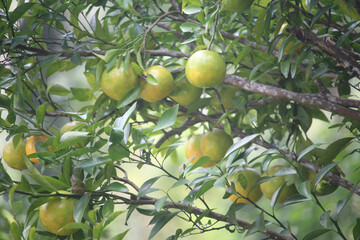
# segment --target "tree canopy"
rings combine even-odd
[[[0,129],[5,137],[0,168],[0,192],[9,206],[0,211],[0,239],[108,239],[107,225],[124,215],[124,227],[135,213],[146,216],[151,227],[147,239],[194,239],[198,235],[221,231],[230,233],[238,240],[240,236],[256,239],[360,239],[359,171],[360,107],[359,93],[360,63],[360,2],[356,0],[168,0],[77,0],[73,1],[35,0],[24,1],[0,0],[0,113]],[[110,234],[113,239],[126,239],[129,229]],[[170,225],[180,219],[183,225]]]

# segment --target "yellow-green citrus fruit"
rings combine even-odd
[[[60,135],[62,135],[67,132],[74,131],[84,131],[88,126],[86,123],[78,121],[73,121],[65,124],[64,124],[60,130]],[[89,143],[90,139],[88,138],[86,138],[80,142],[73,145],[73,147],[78,148],[82,148],[86,146]]]
[[[285,178],[282,176],[278,176],[274,179],[260,184],[261,192],[269,199],[271,199],[273,195],[285,182]],[[282,189],[278,198],[276,202],[279,203],[284,203],[290,196],[294,195],[297,191],[294,185],[287,186],[287,185],[282,188]],[[263,176],[272,176],[281,169],[282,169],[282,165],[275,165],[277,166],[270,167],[268,170],[268,174],[263,173]]]
[[[60,229],[69,224],[75,222],[73,217],[75,204],[73,198],[61,197],[54,197],[54,199],[44,204],[40,208],[40,220],[43,225],[47,231],[60,236],[66,236],[72,234],[78,230],[63,230],[59,231]],[[59,193],[68,194],[68,192],[63,191],[59,191]]]
[[[250,8],[254,1],[255,0],[222,0],[222,9],[227,11],[234,12],[242,12]]]
[[[193,85],[200,88],[215,87],[220,84],[224,80],[226,73],[226,68],[224,60],[222,59],[220,55],[212,51],[204,50],[200,50],[191,55],[186,64],[185,70],[186,76],[189,82]]]
[[[49,138],[46,136],[42,136],[36,135],[38,136],[30,136],[26,142],[26,155],[29,155],[37,152],[36,149],[36,142],[39,141],[43,142],[45,143]],[[34,162],[32,163],[40,164],[40,162],[38,158],[30,158],[30,161]],[[54,148],[50,146],[48,146],[49,151],[52,152],[54,151]]]
[[[131,89],[132,89],[139,85],[137,77],[133,72],[131,68],[130,66],[128,70],[128,75],[125,71],[125,69],[123,65],[121,65],[119,69],[115,67],[108,72],[105,69],[104,71],[101,78],[102,89],[106,95],[115,100],[119,100],[128,93]]]
[[[14,137],[11,137],[5,144],[3,150],[3,158],[9,167],[19,170],[23,170],[27,168],[25,164],[24,159],[26,152],[26,143],[24,139],[22,138],[21,137],[16,146],[14,146]]]
[[[202,89],[194,86],[188,82],[189,81],[185,78],[184,78],[179,81],[175,83],[175,87],[179,87],[179,92],[175,95],[171,95],[170,98],[171,98],[178,103],[183,106],[187,107],[200,98],[200,96],[202,93]]]
[[[312,191],[318,196],[324,196],[332,193],[337,190],[338,186],[337,184],[332,183],[327,179],[322,179],[315,187],[314,185],[317,173],[314,171],[309,171],[308,178],[310,182],[310,186]],[[331,171],[334,173],[338,175],[340,174],[336,171]]]
[[[174,80],[170,72],[165,68],[161,66],[153,66],[149,68],[148,68],[146,72],[146,75],[150,74],[151,75],[155,78],[158,84],[154,85],[150,83],[142,83],[141,86],[140,96],[146,101],[149,102],[156,102],[161,100],[168,96],[173,90],[175,85]]]
[[[249,203],[251,202],[244,198],[244,197],[249,198],[252,202],[256,202],[261,198],[262,194],[261,190],[259,185],[253,187],[260,177],[260,175],[253,169],[247,168],[245,169],[241,169],[237,171],[233,174],[231,175],[230,180],[231,182],[235,181],[235,189],[237,193],[237,195],[231,195],[229,198],[231,201],[239,203]]]
[[[201,150],[203,154],[204,155],[210,157],[214,164],[220,162],[225,155],[230,146],[233,144],[233,140],[231,136],[230,136],[224,131],[220,129],[213,129],[213,130],[206,133],[202,136],[200,143]]]
[[[360,21],[360,15],[357,11],[355,7],[356,5],[357,3],[359,6],[358,6],[360,9],[360,4],[355,1],[354,2],[353,6],[349,6],[347,3],[351,1],[343,0],[338,0],[338,4],[342,12],[348,16],[359,21]]]
[[[234,103],[233,105],[232,99],[235,95],[235,94],[239,89],[233,86],[232,86],[225,84],[221,84],[217,89],[220,96],[221,102],[223,105],[225,109],[229,109],[234,108]],[[222,110],[221,109],[220,101],[219,100],[215,93],[211,100],[211,105],[218,111]]]
[[[193,157],[195,158],[190,162],[194,164],[203,156],[204,156],[201,150],[200,141],[201,143],[202,135],[193,135],[188,141],[186,146],[185,153],[187,158],[189,159]],[[202,165],[202,167],[210,167],[214,165],[214,164],[213,160]]]

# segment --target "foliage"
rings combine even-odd
[[[357,99],[360,73],[359,21],[355,19],[360,12],[359,1],[348,1],[352,11],[342,11],[346,6],[335,1],[319,0],[302,1],[296,0],[255,1],[249,8],[239,12],[223,9],[222,1],[208,0],[95,0],[56,1],[52,0],[24,1],[0,0],[0,112],[0,129],[10,139],[21,141],[35,135],[48,137],[46,142],[35,143],[35,151],[23,158],[27,170],[22,170],[19,179],[14,178],[5,162],[0,167],[0,191],[9,205],[8,209],[0,209],[0,238],[25,239],[54,239],[58,237],[46,231],[39,219],[39,208],[55,196],[75,199],[74,222],[62,228],[74,233],[61,239],[105,239],[107,226],[121,215],[125,216],[125,224],[135,212],[151,218],[149,239],[156,239],[160,230],[165,229],[168,239],[177,239],[216,230],[270,239],[314,239],[322,236],[335,239],[359,239],[359,211],[351,211],[352,218],[347,218],[351,202],[360,195],[358,161],[351,161],[359,157],[360,103]],[[150,102],[141,98],[141,91],[145,85],[164,93],[168,96],[176,96],[187,90],[174,83],[184,80],[187,59],[198,50],[210,50],[225,61],[227,74],[220,85],[201,89],[201,97],[185,107],[168,98],[161,97]],[[208,132],[216,128],[223,129],[234,141],[220,162],[209,168],[200,167],[211,160],[207,155],[193,162],[185,157],[183,146],[191,136]],[[254,202],[236,191],[236,183],[246,190],[248,184],[243,174],[231,181],[230,176],[241,168],[255,169],[260,177],[253,187],[272,181],[279,176],[284,182],[269,199]],[[100,86],[103,74],[121,66],[123,73],[136,75],[138,83],[130,84],[117,100],[107,97]],[[322,210],[315,216],[307,216],[306,222],[292,219],[287,215],[282,216],[277,213],[294,205]],[[340,196],[320,198],[313,190],[315,185],[323,180],[339,187]],[[79,87],[74,74],[70,86],[58,80],[59,76],[75,69],[80,69],[89,86]],[[127,173],[133,169],[145,170],[152,175],[140,184]],[[313,129],[324,125],[331,136],[323,143],[321,136],[310,137]],[[68,120],[81,122],[82,128],[61,132],[61,125]],[[278,201],[286,185],[297,186],[287,199]],[[167,75],[163,77],[145,71],[159,65]],[[176,229],[166,228],[175,219],[184,220],[184,224]],[[227,200],[232,194],[245,199],[248,204]],[[267,175],[269,166],[283,165],[274,175]],[[220,92],[225,85],[237,87],[225,96]],[[117,232],[113,239],[126,238],[127,230]],[[244,218],[244,209],[251,212],[255,217]],[[316,176],[309,181],[309,171],[317,171]],[[226,207],[227,211],[221,213],[216,203]],[[224,192],[207,198],[216,189]],[[305,232],[300,230],[302,224],[309,224]],[[34,164],[28,159],[39,159],[39,164]],[[161,82],[164,77],[168,83],[164,88]],[[161,186],[160,181],[166,181],[169,187]],[[60,190],[72,192],[63,196]],[[201,64],[196,61],[197,69],[201,69]],[[122,212],[118,206],[128,207]]]

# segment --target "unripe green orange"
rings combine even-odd
[[[3,158],[9,167],[19,170],[23,170],[27,168],[24,160],[26,153],[26,144],[25,140],[21,137],[16,146],[14,146],[14,137],[11,137],[5,144],[3,150]]]
[[[54,197],[54,199],[44,204],[40,208],[40,220],[43,225],[47,231],[60,236],[66,236],[72,234],[78,230],[63,230],[59,231],[60,229],[69,224],[75,222],[73,217],[75,204],[74,199],[65,197]],[[59,191],[59,193],[66,194],[70,194],[65,191]]]
[[[200,88],[215,87],[220,84],[224,80],[226,73],[226,68],[225,63],[221,56],[215,52],[207,50],[200,50],[191,55],[186,64],[185,70],[186,76],[189,82],[193,85]]]
[[[262,194],[261,190],[259,185],[253,187],[260,177],[260,176],[254,169],[248,168],[244,168],[246,169],[240,169],[233,174],[231,175],[230,180],[235,182],[235,189],[238,194],[236,195],[231,195],[229,198],[231,201],[239,203],[249,203],[251,202],[246,199],[243,197],[249,198],[252,202],[256,202],[261,198]],[[242,186],[246,186],[245,188]]]
[[[266,182],[261,183],[260,186],[262,192],[268,199],[272,199],[273,194],[285,183],[285,178],[282,176],[278,176],[274,179]],[[282,189],[278,198],[276,202],[279,203],[284,203],[289,197],[297,192],[297,191],[294,185],[287,186],[287,185],[282,188]],[[263,176],[267,176],[271,177],[272,176],[281,169],[282,169],[282,165],[275,165],[277,166],[270,167],[268,170],[268,174],[263,173]]]
[[[174,80],[170,72],[165,68],[161,66],[153,66],[149,68],[148,68],[145,74],[146,75],[150,74],[151,75],[155,78],[158,84],[156,85],[146,82],[142,82],[141,84],[141,88],[140,95],[145,101],[150,102],[156,102],[161,100],[168,96],[172,92],[175,85]]]
[[[186,145],[185,154],[186,152],[186,157],[189,159],[193,157],[194,157],[191,162],[194,164],[203,156],[204,156],[201,150],[200,141],[201,143],[202,135],[193,135],[188,141]],[[214,165],[214,164],[213,160],[202,165],[202,167],[210,167]]]
[[[127,74],[125,71],[125,69],[123,65],[121,65],[119,69],[115,67],[108,72],[105,69],[104,71],[101,78],[102,89],[106,95],[115,100],[119,100],[124,96],[132,89],[139,85],[137,77],[133,72],[130,66]]]
[[[230,146],[233,144],[233,140],[231,136],[230,136],[224,131],[220,129],[213,129],[213,130],[206,133],[202,136],[200,143],[201,150],[203,155],[210,157],[214,164],[220,162],[225,155]]]
[[[202,89],[194,86],[188,82],[189,81],[185,78],[184,78],[179,81],[175,83],[175,86],[179,88],[181,90],[175,95],[171,95],[170,98],[171,98],[178,103],[183,106],[187,107],[200,98],[200,96],[202,93]]]

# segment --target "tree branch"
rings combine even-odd
[[[294,36],[304,43],[308,43],[318,47],[321,51],[329,56],[339,65],[350,72],[350,75],[353,75],[360,79],[360,63],[358,63],[360,56],[352,51],[348,51],[340,47],[336,47],[335,44],[329,41],[324,41],[320,39],[314,34],[306,31],[296,26],[289,29],[285,29],[288,31]]]

